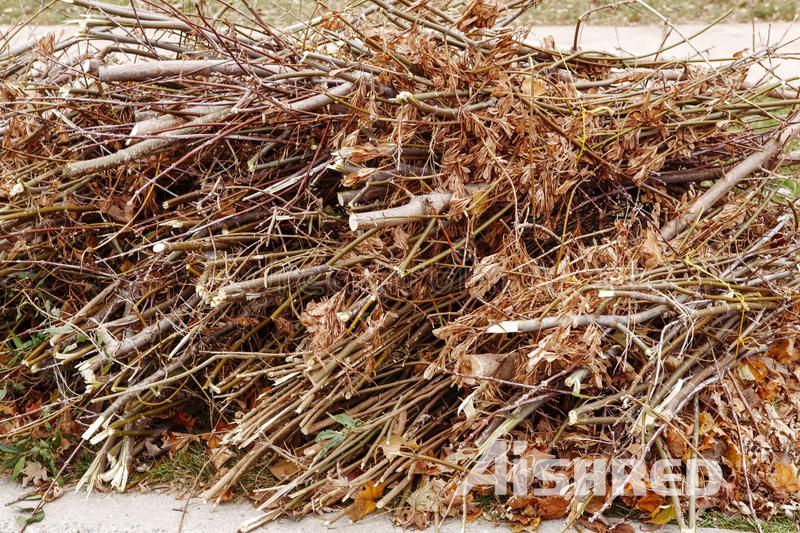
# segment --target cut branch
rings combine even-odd
[[[800,113],[794,112],[787,121],[787,126],[772,136],[761,151],[752,154],[730,170],[717,182],[694,202],[684,214],[668,222],[661,230],[662,237],[666,240],[672,240],[703,213],[714,205],[744,179],[770,163],[781,151],[787,142],[800,133]]]
[[[365,229],[391,227],[437,215],[445,208],[452,198],[452,193],[433,193],[414,197],[405,205],[384,210],[351,214],[349,220],[349,228],[354,231]]]
[[[136,64],[105,66],[99,68],[98,76],[102,82],[140,82],[163,78],[207,75],[212,73],[232,76],[243,75],[254,75],[263,77],[292,72],[291,69],[278,65],[249,63],[245,65],[235,63],[230,60],[169,60]]]

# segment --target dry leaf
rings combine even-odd
[[[462,31],[466,31],[484,28],[488,28],[494,25],[497,17],[498,6],[496,1],[492,0],[472,0],[455,26]]]
[[[703,436],[713,429],[715,425],[713,417],[707,412],[704,411],[699,413],[698,420],[698,425],[699,435]]]
[[[48,470],[40,463],[36,461],[27,461],[23,470],[22,471],[22,477],[21,481],[22,487],[26,487],[30,484],[34,486],[37,486],[48,479]]]
[[[634,508],[644,512],[652,516],[653,514],[658,512],[658,511],[664,503],[664,497],[653,492],[648,492],[646,495],[638,499]]]
[[[776,463],[772,472],[767,477],[767,482],[776,490],[788,493],[795,493],[800,492],[800,481],[797,476],[797,469],[795,465],[789,465],[782,463]]]
[[[742,472],[742,457],[739,451],[738,447],[730,438],[726,438],[727,447],[725,452],[724,457],[729,466],[736,472]]]
[[[767,370],[766,366],[762,361],[754,360],[746,360],[737,367],[737,375],[744,381],[753,381],[757,383],[762,383],[767,375]]]
[[[56,483],[52,485],[52,489],[48,491],[45,497],[45,501],[48,502],[54,501],[62,496],[64,492],[64,490],[62,486]]]
[[[647,522],[651,524],[664,525],[672,521],[676,518],[675,510],[672,505],[665,505],[656,510],[656,511]]]
[[[360,491],[355,495],[353,504],[351,505],[346,514],[353,521],[357,521],[364,517],[376,509],[376,500],[379,499],[385,487],[384,483],[376,485],[371,481],[368,481]]]
[[[529,75],[524,77],[521,86],[521,93],[525,96],[534,99],[542,95],[546,94],[546,83],[542,80],[540,78]]]
[[[300,471],[300,467],[296,462],[284,459],[272,464],[268,467],[271,474],[279,480],[284,480],[294,475]]]
[[[635,533],[636,529],[633,526],[626,522],[620,522],[611,527],[610,533]]]
[[[502,278],[504,273],[502,265],[499,258],[494,255],[483,257],[475,267],[465,286],[469,291],[470,295],[479,299],[483,298],[496,283]]]
[[[214,467],[217,471],[221,470],[225,464],[230,458],[234,456],[234,454],[227,446],[217,450],[212,454],[211,461]]]
[[[789,337],[779,339],[771,345],[769,350],[768,355],[782,364],[786,365],[800,361],[800,351],[795,346],[795,336],[789,336]]]
[[[566,516],[569,508],[569,501],[561,497],[554,496],[552,497],[541,498],[538,503],[538,507],[540,511],[539,518],[546,520],[559,519]]]
[[[658,235],[652,228],[648,227],[645,231],[643,239],[639,249],[641,256],[643,266],[649,269],[654,268],[663,262],[662,244]]]

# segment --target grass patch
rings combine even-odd
[[[800,11],[796,0],[776,0],[769,2],[757,2],[754,11],[750,0],[729,1],[731,0],[708,0],[702,2],[698,0],[648,0],[648,4],[674,23],[699,23],[712,20],[732,9],[732,13],[724,22],[749,22],[754,18],[758,21],[792,20]],[[544,0],[529,16],[529,20],[542,24],[573,24],[580,15],[591,8],[609,3],[590,0],[566,0],[552,1]],[[589,20],[590,24],[622,25],[645,24],[657,24],[658,20],[651,14],[636,5],[598,11],[592,14]]]
[[[702,527],[717,528],[727,529],[741,531],[757,531],[755,524],[751,519],[741,516],[729,516],[717,511],[707,511],[699,516],[698,525]],[[798,525],[793,521],[787,518],[774,518],[767,521],[761,521],[761,527],[764,533],[796,533],[798,530]]]
[[[709,510],[701,512],[698,511],[697,522],[698,527],[712,528],[752,532],[759,531],[750,518],[740,515],[728,515],[719,511]],[[760,523],[763,533],[796,533],[800,530],[795,522],[785,517],[778,517],[768,520],[762,520]],[[614,504],[605,514],[609,517],[618,518],[628,521],[642,521],[647,517],[621,504]],[[684,519],[688,518],[684,510]],[[670,524],[677,524],[674,520]]]
[[[191,489],[195,482],[201,483],[210,479],[214,472],[214,467],[210,464],[204,446],[195,442],[191,442],[171,455],[159,460],[144,473],[143,477],[148,483],[166,485],[175,490]]]
[[[649,4],[675,23],[699,23],[712,20],[730,9],[734,11],[725,22],[749,22],[754,18],[758,21],[789,21],[800,14],[800,4],[795,0],[773,0],[769,2],[755,2],[755,8],[750,0],[739,0],[732,2],[728,0],[650,0]],[[577,18],[589,9],[604,4],[595,0],[544,0],[528,13],[523,22],[547,25],[574,24]],[[303,15],[314,11],[314,3],[309,1],[294,2],[289,0],[253,0],[252,2],[266,20],[278,25],[294,22]],[[619,8],[601,10],[591,16],[589,23],[611,25],[656,24],[658,20],[638,6],[624,6]],[[34,0],[0,0],[0,24],[12,24],[25,20],[38,12],[43,4]],[[80,16],[81,11],[58,1],[53,7],[37,17],[37,22],[44,24],[58,24],[67,19]],[[189,12],[193,11],[193,1],[184,0],[172,4]],[[203,3],[211,13],[222,5],[211,0],[207,0]],[[326,3],[332,7],[343,6],[347,2],[334,0]],[[119,4],[128,4],[126,0],[104,0]]]
[[[63,474],[64,485],[72,485],[77,484],[89,468],[95,458],[96,450],[88,449],[85,448],[80,451],[70,465],[68,465]]]
[[[259,494],[257,490],[278,485],[281,482],[273,476],[269,469],[269,465],[277,460],[273,457],[264,457],[255,463],[253,467],[249,469],[245,473],[232,488],[233,493],[238,497],[252,498],[253,496]]]

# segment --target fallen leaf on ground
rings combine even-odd
[[[666,505],[657,510],[651,517],[647,522],[651,524],[660,525],[664,525],[672,521],[676,518],[674,507],[671,505]]]
[[[21,481],[22,487],[26,487],[30,484],[36,486],[48,479],[48,470],[40,463],[36,461],[28,461],[22,471],[22,479]]]
[[[768,476],[766,481],[776,490],[784,491],[790,493],[800,492],[800,481],[797,476],[797,470],[795,466],[781,463],[776,463],[773,470]]]

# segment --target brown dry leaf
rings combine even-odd
[[[48,502],[54,501],[62,496],[64,492],[64,490],[62,486],[56,483],[57,484],[53,484],[52,489],[48,491],[45,496],[45,501]]]
[[[521,86],[521,93],[529,98],[534,99],[542,95],[546,94],[546,83],[539,78],[529,75],[524,77]]]
[[[48,470],[40,463],[36,461],[27,461],[22,471],[23,475],[21,481],[22,487],[26,487],[30,484],[34,486],[37,486],[48,479]]]
[[[641,256],[643,266],[647,268],[654,268],[663,262],[662,244],[661,243],[659,237],[653,229],[648,227],[645,232],[642,242],[639,249]]]
[[[380,497],[386,485],[382,484],[375,485],[372,481],[368,481],[360,491],[355,495],[353,504],[348,509],[346,515],[353,521],[359,520],[375,510],[377,507],[375,502]]]
[[[353,187],[365,182],[378,171],[377,169],[369,167],[365,167],[353,172],[346,174],[342,179],[342,184],[347,187]]]
[[[230,458],[234,456],[234,454],[227,446],[222,448],[221,448],[212,454],[211,461],[214,467],[217,471],[221,470],[225,464]]]
[[[275,324],[276,330],[282,333],[287,335],[291,335],[294,331],[294,324],[290,321],[284,317],[280,316],[273,319],[273,323]]]
[[[767,477],[767,481],[775,490],[790,493],[795,493],[800,492],[800,481],[797,476],[797,469],[795,465],[780,463],[776,463],[772,472]]]
[[[611,527],[610,533],[635,533],[635,528],[627,522],[620,522]]]
[[[499,258],[495,255],[483,257],[475,267],[465,286],[469,291],[470,295],[479,299],[483,298],[486,294],[504,275],[504,271]]]
[[[791,336],[790,337],[780,339],[771,345],[769,350],[768,355],[779,362],[784,365],[800,361],[800,351],[795,346],[795,337]]]
[[[610,533],[610,528],[600,520],[591,521],[586,517],[579,517],[578,522],[582,528],[595,533]]]
[[[742,469],[742,457],[739,451],[738,447],[730,438],[726,438],[727,447],[724,456],[729,466],[735,471],[741,473]]]
[[[541,498],[538,503],[538,507],[540,511],[539,515],[541,519],[547,520],[558,519],[565,517],[569,509],[569,501],[561,497],[554,496],[552,497]]]
[[[209,449],[215,449],[220,446],[221,440],[218,434],[214,433],[207,436],[208,437],[204,436],[203,439],[206,440],[206,444]]]
[[[605,502],[605,496],[596,495],[591,498],[584,508],[584,512],[590,514],[594,514],[601,511],[603,509]]]
[[[300,466],[295,462],[285,459],[272,464],[268,467],[271,474],[279,480],[286,480],[300,471]]]
[[[405,502],[411,510],[425,514],[433,512],[437,510],[440,502],[438,492],[438,488],[426,478],[419,487],[415,490],[406,498]]]
[[[687,454],[688,446],[686,436],[670,426],[665,433],[665,440],[672,457],[683,457],[686,452]]]
[[[756,360],[746,360],[737,367],[737,375],[744,381],[753,381],[757,383],[762,383],[767,376],[768,370],[766,366],[762,361]]]
[[[121,206],[114,204],[110,204],[105,211],[106,214],[117,222],[126,223],[130,222],[130,218],[124,207],[119,207]]]
[[[56,46],[56,38],[55,33],[50,33],[40,38],[36,44],[36,46],[40,53],[46,56],[51,56],[54,54]]]
[[[659,510],[664,503],[664,497],[653,492],[648,492],[646,495],[638,499],[634,508],[647,513],[652,516]]]
[[[651,516],[651,517],[647,522],[651,524],[664,525],[670,522],[676,518],[675,510],[672,505],[665,505],[656,510]]]
[[[330,297],[324,297],[316,301],[312,301],[307,304],[300,317],[300,321],[311,334],[311,343],[314,348],[324,350],[331,346],[345,330],[335,313],[341,310],[344,298],[344,293],[340,292]]]
[[[510,524],[510,528],[513,533],[517,533],[535,531],[537,530],[541,522],[541,518],[537,517],[533,517],[525,521],[525,523],[515,522]],[[515,514],[514,519],[518,518]]]
[[[398,435],[392,435],[385,439],[380,446],[387,458],[395,457],[403,451],[413,451],[418,449],[419,447],[416,442],[410,441]]]
[[[467,31],[475,29],[488,28],[494,25],[497,17],[498,6],[496,1],[492,0],[472,0],[457,23],[456,27],[462,31]]]
[[[530,525],[530,518],[534,516],[537,520],[551,520],[566,517],[569,509],[569,501],[561,497],[556,496],[548,497],[533,497],[515,498],[508,501],[508,509],[514,511],[513,515],[515,520]]]
[[[702,436],[712,430],[715,426],[714,420],[712,416],[704,411],[699,413],[698,419],[699,425],[699,435]]]

